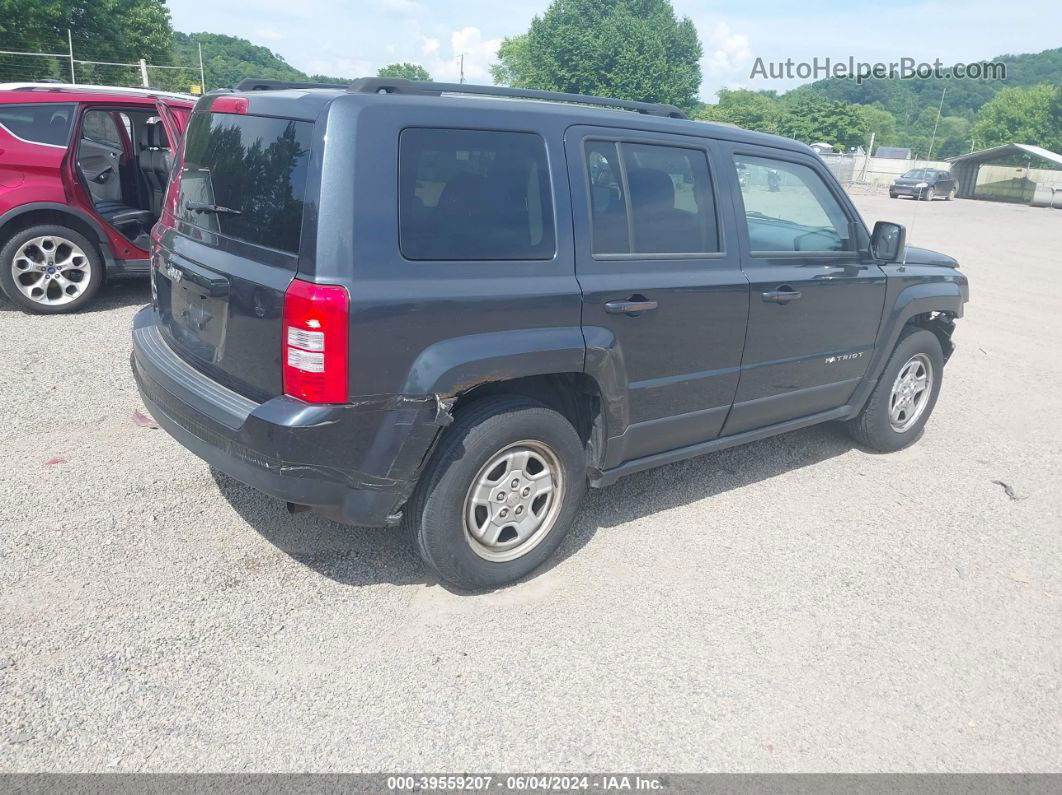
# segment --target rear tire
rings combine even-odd
[[[568,420],[557,412],[522,396],[487,397],[469,405],[445,432],[403,513],[422,559],[444,580],[466,590],[479,590],[504,586],[526,576],[545,562],[558,547],[573,521],[586,488],[586,454],[582,441]]]
[[[75,229],[61,225],[38,225],[21,230],[12,236],[0,250],[0,286],[7,298],[25,311],[41,314],[56,314],[74,312],[82,308],[94,298],[104,281],[104,269],[98,247]]]
[[[893,452],[913,444],[920,436],[934,408],[941,385],[944,361],[941,345],[935,334],[918,326],[907,326],[903,331],[874,389],[860,413],[847,423],[848,430],[855,439],[867,447],[880,452]],[[925,386],[920,392],[918,388],[920,374],[924,374]]]

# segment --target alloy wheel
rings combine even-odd
[[[889,403],[889,418],[892,429],[898,433],[906,432],[915,424],[925,411],[932,391],[933,381],[933,373],[931,361],[926,354],[920,353],[911,357],[901,368],[895,380],[891,391]]]
[[[13,281],[18,290],[33,302],[47,306],[63,305],[74,301],[85,292],[92,280],[91,262],[85,252],[75,243],[58,235],[46,235],[28,240],[17,251],[11,265]]]

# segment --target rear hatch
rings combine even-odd
[[[153,296],[167,342],[185,360],[226,386],[258,401],[282,394],[281,340],[284,293],[297,272],[313,123],[303,120],[197,110],[189,121],[183,153],[166,206],[152,262]]]

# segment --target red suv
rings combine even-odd
[[[27,311],[42,313],[73,312],[88,303],[107,279],[148,274],[150,230],[159,216],[172,160],[173,142],[179,141],[194,103],[194,97],[142,89],[33,83],[27,84],[0,84],[0,286],[11,301]]]

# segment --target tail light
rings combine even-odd
[[[284,296],[282,349],[283,365],[283,382],[285,394],[313,403],[345,403],[348,396],[348,332],[349,298],[345,287],[333,285],[320,285],[295,279],[290,284]]]

